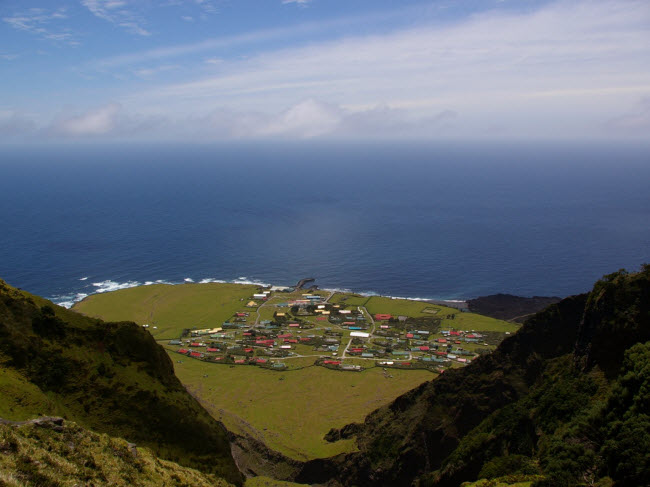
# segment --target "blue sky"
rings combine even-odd
[[[650,132],[650,3],[646,0],[502,0],[496,1],[278,0],[76,0],[59,1],[0,0],[0,142],[79,140],[90,141],[199,141],[253,139],[501,139],[648,139]]]

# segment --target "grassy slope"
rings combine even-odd
[[[193,467],[202,467],[237,482],[241,479],[230,454],[229,444],[222,426],[215,422],[187,393],[173,373],[173,366],[163,350],[146,331],[132,323],[105,323],[53,305],[48,301],[13,288],[0,281],[0,391],[0,410],[6,419],[19,420],[43,414],[56,414],[74,420],[87,428],[118,437],[122,437],[154,449],[159,456]]]
[[[330,444],[322,438],[332,428],[341,427],[348,423],[362,421],[367,414],[377,408],[388,403],[397,396],[434,377],[430,372],[421,370],[408,371],[391,370],[392,379],[386,379],[380,369],[373,369],[358,373],[332,371],[321,367],[310,367],[300,370],[281,372],[270,371],[251,366],[230,367],[185,359],[178,363],[178,355],[171,354],[177,376],[214,416],[225,424],[228,429],[237,433],[244,433],[262,441],[270,448],[298,460],[330,456],[355,449],[353,439]]]
[[[403,315],[414,317],[428,316],[442,319],[441,325],[442,329],[451,328],[463,330],[488,331],[513,332],[519,329],[520,325],[468,312],[461,312],[456,309],[424,302],[376,296],[368,297],[362,297],[337,293],[331,301],[335,303],[342,303],[353,306],[365,306],[371,314],[383,313],[390,314],[394,316]],[[426,308],[432,308],[440,310],[434,314],[422,312]],[[452,314],[456,315],[453,320],[446,317]]]
[[[2,367],[0,367],[0,408],[0,418],[10,418],[13,420],[25,420],[45,414],[58,414],[56,404],[40,389],[15,370]]]
[[[133,321],[140,324],[151,324],[150,330],[156,339],[177,339],[184,328],[199,328],[218,327],[238,310],[243,308],[248,298],[257,290],[257,286],[249,285],[210,283],[208,284],[193,284],[173,285],[159,284],[120,290],[109,293],[93,295],[75,305],[74,310],[90,316],[99,317],[108,321]],[[157,330],[152,328],[157,325]]]
[[[134,485],[149,487],[161,486],[224,487],[231,485],[220,478],[156,458],[147,448],[138,448],[135,455],[125,440],[91,432],[73,423],[66,422],[61,430],[30,424],[17,426],[0,424],[0,485],[11,487],[26,486],[63,486],[86,485],[124,487]]]
[[[251,367],[230,368],[182,358],[182,364],[176,363],[181,357],[171,354],[179,378],[206,407],[232,431],[247,433],[288,457],[301,460],[324,457],[354,450],[353,439],[334,443],[326,443],[322,437],[331,429],[362,420],[366,414],[435,376],[426,371],[391,371],[392,379],[386,379],[380,369],[366,371],[360,374],[337,372],[315,367],[283,374],[285,379],[280,382],[278,373]],[[127,319],[158,326],[158,330],[148,329],[158,338],[176,337],[183,328],[214,326],[230,318],[234,312],[241,309],[257,287],[226,284],[185,284],[176,286],[154,285],[91,296],[76,306],[75,310],[107,319]],[[343,302],[348,306],[365,305],[370,313],[402,314],[414,317],[431,316],[442,319],[443,327],[510,332],[518,330],[518,325],[429,303],[380,297],[366,297],[337,293],[332,297],[331,302]],[[271,318],[276,308],[273,304],[301,297],[301,292],[275,295],[260,311],[262,320]],[[313,364],[314,358],[295,358],[285,361],[290,368],[303,367]],[[297,351],[306,355],[314,353],[310,347],[299,346]],[[421,310],[433,307],[440,310],[434,316]],[[349,331],[343,329],[343,342],[347,343]],[[300,411],[287,416],[286,410]],[[368,361],[359,361],[364,366],[369,366]],[[445,317],[455,313],[454,320]]]

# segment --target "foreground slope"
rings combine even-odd
[[[156,458],[149,449],[137,448],[125,440],[91,432],[61,418],[40,418],[20,424],[14,424],[0,421],[0,485],[9,487],[28,486],[69,486],[82,485],[126,487],[135,485],[145,487],[169,486],[180,487],[225,487],[231,485],[216,476]]]
[[[650,483],[650,441],[647,434],[650,414],[650,344],[644,343],[650,339],[650,266],[645,266],[640,273],[630,274],[623,271],[607,276],[596,284],[591,293],[565,299],[532,317],[516,335],[505,340],[492,355],[481,357],[464,369],[446,371],[439,379],[422,385],[368,416],[363,425],[350,425],[331,437],[344,438],[356,434],[360,452],[328,460],[307,463],[297,481],[340,483],[346,485],[410,485],[415,482],[425,485],[454,486],[483,477],[494,478],[510,474],[545,485],[582,485],[587,484],[646,485]]]
[[[170,359],[147,332],[133,323],[107,323],[60,308],[43,299],[15,289],[0,280],[0,416],[10,420],[20,420],[44,414],[59,415],[93,431],[119,437],[149,448],[162,458],[217,475],[238,485],[243,479],[232,458],[225,430],[188,394],[174,374]]]

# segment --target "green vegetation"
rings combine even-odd
[[[176,374],[197,399],[230,430],[242,435],[247,435],[292,459],[301,460],[326,457],[356,450],[353,438],[335,443],[326,442],[323,437],[331,429],[362,420],[370,412],[432,377],[444,366],[433,361],[423,362],[418,358],[433,357],[433,350],[439,348],[433,337],[441,322],[449,328],[488,331],[493,334],[460,349],[459,362],[447,360],[445,367],[461,367],[461,362],[492,349],[483,342],[496,343],[519,326],[498,320],[424,302],[336,293],[331,296],[327,311],[334,315],[318,315],[316,306],[298,307],[294,300],[304,300],[304,291],[271,294],[267,301],[257,300],[257,308],[245,307],[254,293],[260,292],[259,287],[220,284],[194,285],[148,286],[91,296],[74,308],[84,313],[108,319],[128,319],[151,326],[147,329],[157,338],[177,338],[182,330],[219,327],[224,321],[234,324],[212,340],[207,334],[184,340],[180,346],[163,343],[175,364]],[[370,317],[364,312],[360,323],[354,319],[359,306],[368,306],[368,312],[410,316],[416,321],[399,324],[394,320],[385,334],[375,336],[368,340],[357,340],[349,347],[376,350],[378,355],[361,358],[361,352],[347,353],[343,363],[368,369],[361,373],[345,372],[314,366],[315,360],[321,357],[340,360],[350,340],[351,329],[341,324],[351,319],[366,331],[371,331]],[[276,321],[276,313],[284,313],[273,336],[286,334],[295,341],[286,357],[273,356],[274,352],[255,346],[255,340],[244,336],[242,332],[266,333],[265,324]],[[182,348],[198,351],[207,362],[220,355],[224,363],[234,365],[236,359],[270,358],[287,366],[283,373],[254,366],[213,364],[172,353]],[[328,329],[338,333],[334,349],[304,344],[297,339],[308,336],[317,337],[322,345]],[[377,357],[383,357],[384,363],[396,360],[391,354],[393,349],[403,354],[393,356],[413,365],[387,372],[375,366]],[[398,344],[397,337],[406,335],[406,329],[424,329],[432,332]],[[204,353],[213,341],[228,350]],[[303,330],[286,328],[292,320],[309,326]],[[343,307],[354,314],[335,316]],[[220,315],[213,314],[217,300],[220,304]],[[419,347],[431,344],[430,351],[421,351]],[[316,293],[325,299],[330,293],[322,292]],[[278,337],[275,348],[285,342]]]
[[[175,463],[156,458],[149,449],[136,447],[119,438],[113,438],[105,434],[96,434],[70,422],[60,425],[46,422],[37,424],[13,425],[0,424],[0,485],[10,487],[37,486],[44,487],[86,485],[120,487],[134,486],[155,487],[163,485],[178,487],[225,487],[231,485],[216,476],[181,466]]]
[[[259,288],[252,285],[209,283],[207,284],[188,284],[176,285],[158,284],[120,290],[108,293],[93,295],[75,305],[74,310],[89,316],[98,317],[108,321],[133,321],[139,324],[150,324],[149,330],[156,339],[177,339],[185,328],[208,328],[217,327],[227,320],[237,311],[244,308],[248,298]]]
[[[405,392],[432,378],[432,374],[424,370],[391,370],[392,378],[386,378],[379,368],[357,373],[334,371],[314,366],[298,370],[278,372],[247,366],[232,367],[185,359],[180,362],[178,354],[171,354],[177,375],[193,395],[198,398],[213,416],[223,422],[228,429],[236,433],[249,435],[265,444],[270,448],[297,460],[327,457],[340,453],[352,451],[356,448],[353,439],[335,443],[327,443],[323,438],[331,428],[341,427],[348,423],[362,421],[367,414]]]
[[[39,416],[45,412],[56,413],[57,411],[56,405],[51,401],[45,393],[34,384],[30,382],[22,375],[13,369],[5,368],[0,366],[0,407],[0,418],[10,418],[14,420],[24,420]]]
[[[416,484],[422,487],[529,485],[533,487],[597,486],[601,487],[650,485],[650,283],[650,266],[646,265],[637,273],[618,272],[604,277],[589,294],[565,299],[530,318],[518,333],[502,342],[494,353],[479,358],[466,367],[447,371],[439,378],[401,396],[390,405],[374,412],[360,425],[349,425],[330,436],[347,438],[346,429],[352,429],[358,440],[359,451],[330,461],[321,471],[346,473],[340,480],[347,485],[361,484],[372,474],[374,484],[380,486]],[[297,477],[297,481],[318,482],[324,479],[312,471]]]
[[[4,393],[0,397],[0,409],[5,419],[20,420],[43,414],[60,415],[94,431],[126,439],[151,448],[159,457],[217,475],[235,483],[241,483],[241,477],[233,461],[225,431],[187,392],[173,373],[173,367],[164,350],[156,344],[150,334],[134,323],[105,323],[53,305],[46,300],[12,288],[0,280],[0,388]]]

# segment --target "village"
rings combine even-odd
[[[371,314],[364,306],[355,305],[348,294],[311,290],[304,292],[287,288],[258,288],[229,320],[210,328],[186,328],[180,337],[167,342],[167,348],[189,358],[217,364],[238,365],[253,365],[272,370],[281,371],[305,367],[305,362],[292,359],[311,359],[308,366],[321,366],[329,369],[358,372],[371,367],[410,369],[424,369],[439,373],[450,367],[462,367],[480,355],[491,351],[509,332],[502,333],[459,329],[446,323],[454,324],[457,310],[422,302],[420,316],[382,313]]]

